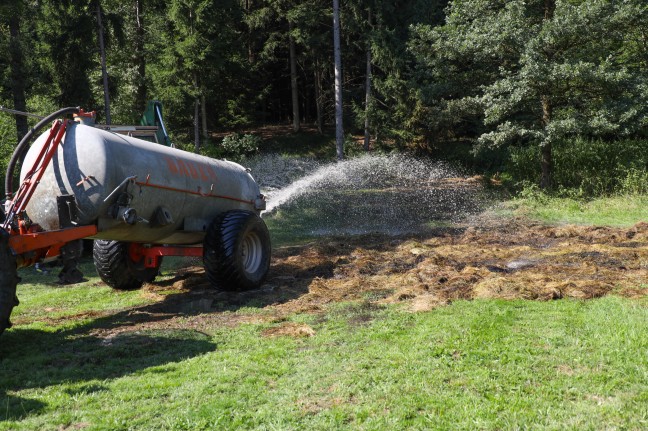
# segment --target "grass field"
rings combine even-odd
[[[648,221],[648,196],[636,195],[605,197],[589,200],[582,200],[567,198],[557,198],[539,194],[531,197],[518,199],[508,202],[506,207],[520,215],[550,223],[568,223],[582,225],[615,226],[630,226],[640,221]]]
[[[317,311],[271,314],[271,304],[252,293],[237,305],[219,303],[207,309],[193,308],[201,292],[178,288],[176,270],[182,263],[172,262],[153,289],[125,292],[113,291],[99,281],[89,261],[82,266],[88,280],[79,285],[63,287],[53,284],[56,275],[38,275],[32,268],[20,271],[24,281],[18,286],[21,303],[12,316],[15,326],[0,338],[0,430],[213,430],[217,429],[304,430],[356,429],[379,430],[410,429],[564,430],[648,430],[648,302],[645,295],[630,299],[611,295],[589,300],[568,299],[540,301],[488,299],[461,300],[418,314],[401,304],[388,304],[377,300],[376,291],[367,291],[359,300],[323,303]],[[542,207],[517,202],[508,209],[534,215]],[[582,207],[583,222],[593,223],[600,207]],[[161,313],[158,304],[177,302],[179,297],[188,302],[177,306],[174,313]],[[554,216],[544,221],[564,222],[565,210],[556,208]],[[281,231],[281,223],[275,222],[275,234],[288,241]],[[614,217],[625,211],[621,202]]]
[[[286,321],[223,327],[205,320],[195,329],[196,316],[187,315],[187,329],[145,329],[102,338],[96,329],[120,326],[125,313],[111,312],[99,318],[77,318],[58,325],[25,324],[4,334],[0,350],[3,387],[0,429],[152,429],[520,429],[645,429],[648,425],[648,309],[643,305],[619,298],[609,297],[591,301],[461,301],[429,313],[408,313],[395,306],[381,307],[365,303],[337,303],[319,315],[295,315]],[[113,293],[90,282],[85,289],[99,291],[95,301],[98,311],[137,301],[137,293]],[[58,288],[49,294],[52,307],[89,310],[71,305],[70,294]],[[22,298],[26,310],[39,303],[38,286]],[[292,327],[309,328],[284,335],[275,328]],[[243,309],[235,313],[250,314],[256,311]]]

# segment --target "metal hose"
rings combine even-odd
[[[45,126],[57,118],[72,113],[78,113],[80,109],[79,107],[68,107],[59,110],[47,116],[40,121],[32,128],[27,133],[18,144],[13,153],[7,168],[5,179],[5,192],[7,199],[11,199],[13,192],[13,177],[16,165],[24,159],[31,139],[37,133]]]

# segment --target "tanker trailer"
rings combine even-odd
[[[260,287],[269,269],[271,249],[269,233],[259,213],[265,208],[265,199],[255,181],[246,169],[233,162],[217,160],[112,132],[108,126],[94,127],[94,114],[75,108],[65,108],[43,119],[20,142],[13,154],[6,175],[6,201],[0,231],[0,334],[11,325],[9,319],[13,307],[18,304],[16,289],[18,281],[17,268],[58,259],[63,262],[63,271],[74,272],[81,252],[81,239],[93,239],[93,257],[96,270],[102,280],[115,289],[135,289],[157,277],[163,256],[202,256],[208,281],[216,288],[224,290],[245,290]],[[13,193],[12,178],[17,165],[22,159],[20,187]],[[32,137],[51,122],[51,127],[29,146]],[[74,121],[59,118],[74,113]]]

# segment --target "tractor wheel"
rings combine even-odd
[[[247,290],[259,287],[265,279],[270,265],[271,247],[269,232],[263,220],[255,212],[240,210],[234,210],[223,213],[212,221],[208,229],[204,241],[203,260],[207,277],[213,286],[222,290],[236,291]]]
[[[16,287],[19,280],[17,273],[15,258],[12,253],[9,247],[8,242],[9,235],[4,230],[0,229],[0,335],[6,329],[11,327],[10,317],[13,307],[19,304],[16,294]]]
[[[131,243],[107,240],[95,240],[93,246],[93,255],[94,263],[97,273],[103,281],[114,289],[123,290],[132,290],[140,288],[144,282],[152,282],[158,274],[159,270],[159,266],[155,268],[145,268],[143,261],[134,263],[129,254],[129,244]]]

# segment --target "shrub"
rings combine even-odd
[[[553,179],[555,190],[558,194],[573,197],[587,197],[623,193],[641,193],[648,192],[648,140],[627,140],[607,141],[576,138],[557,142],[553,147],[554,172]],[[509,148],[509,163],[506,169],[520,188],[525,182],[538,183],[540,174],[540,152],[538,147]]]
[[[224,157],[228,157],[237,159],[257,153],[262,140],[258,135],[234,133],[224,137],[221,144],[221,148]]]

